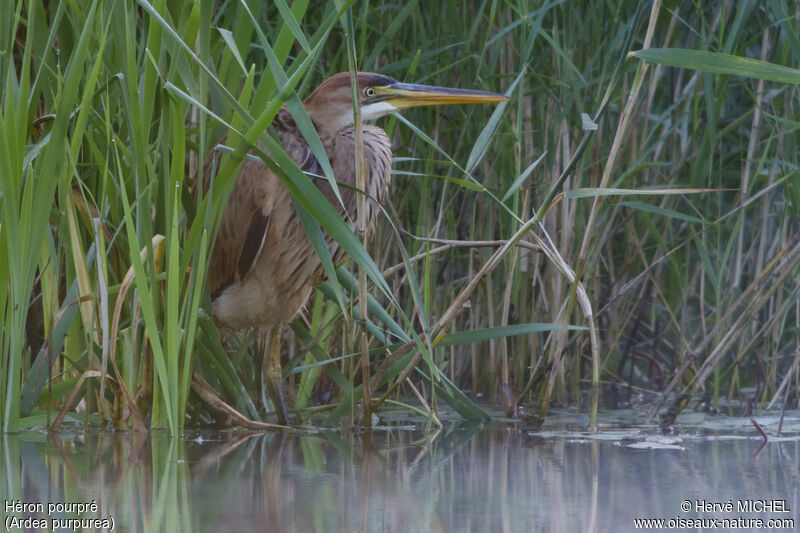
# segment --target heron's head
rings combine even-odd
[[[358,91],[363,121],[370,120],[411,107],[430,105],[488,103],[506,101],[510,99],[504,95],[480,91],[401,83],[390,77],[373,73],[359,72],[358,77]],[[319,86],[304,100],[304,106],[318,127],[334,132],[353,124],[352,91],[349,72],[334,75]]]

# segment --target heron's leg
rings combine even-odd
[[[262,365],[262,373],[274,405],[279,424],[288,425],[288,414],[283,392],[283,383],[280,356],[282,329],[282,325],[278,325],[267,333],[267,344]]]

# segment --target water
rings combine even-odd
[[[606,424],[598,433],[581,432],[577,418],[570,415],[550,419],[542,432],[502,424],[427,432],[398,429],[357,435],[350,432],[255,434],[239,432],[196,432],[183,439],[108,432],[63,432],[56,437],[39,432],[0,436],[0,502],[4,526],[17,526],[24,517],[50,520],[48,526],[111,526],[114,531],[265,531],[298,532],[359,531],[558,532],[635,530],[635,519],[665,519],[665,526],[696,518],[728,520],[727,525],[754,525],[756,520],[781,520],[778,531],[794,531],[800,527],[800,452],[797,435],[800,417],[784,421],[784,437],[776,438],[777,419],[759,418],[772,439],[756,456],[761,442],[746,419],[703,418],[701,424],[677,426],[675,436],[660,437],[653,427],[628,427]],[[48,504],[91,506],[81,515],[59,509],[48,510]],[[78,518],[108,520],[108,524],[66,522]]]

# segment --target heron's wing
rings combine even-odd
[[[270,220],[276,199],[283,196],[284,187],[275,175],[262,162],[246,159],[243,163],[223,218],[215,244],[209,269],[209,282],[212,298],[216,298],[225,288],[245,278],[256,264],[266,244]],[[284,149],[304,172],[319,174],[320,170],[318,162],[298,130],[287,109],[282,108],[273,123]],[[206,162],[205,175],[210,177],[212,161],[210,156]]]
[[[268,200],[271,195],[269,186],[276,178],[268,179],[263,175],[269,172],[265,167],[247,159],[243,164],[222,219],[220,228],[215,242],[208,274],[212,299],[227,287],[245,276],[258,256],[264,244],[269,224],[271,206]]]

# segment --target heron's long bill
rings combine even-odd
[[[429,105],[462,104],[475,104],[480,103],[503,102],[511,99],[503,95],[494,93],[481,91],[401,83],[397,83],[384,87],[377,97],[400,109],[410,107]]]

